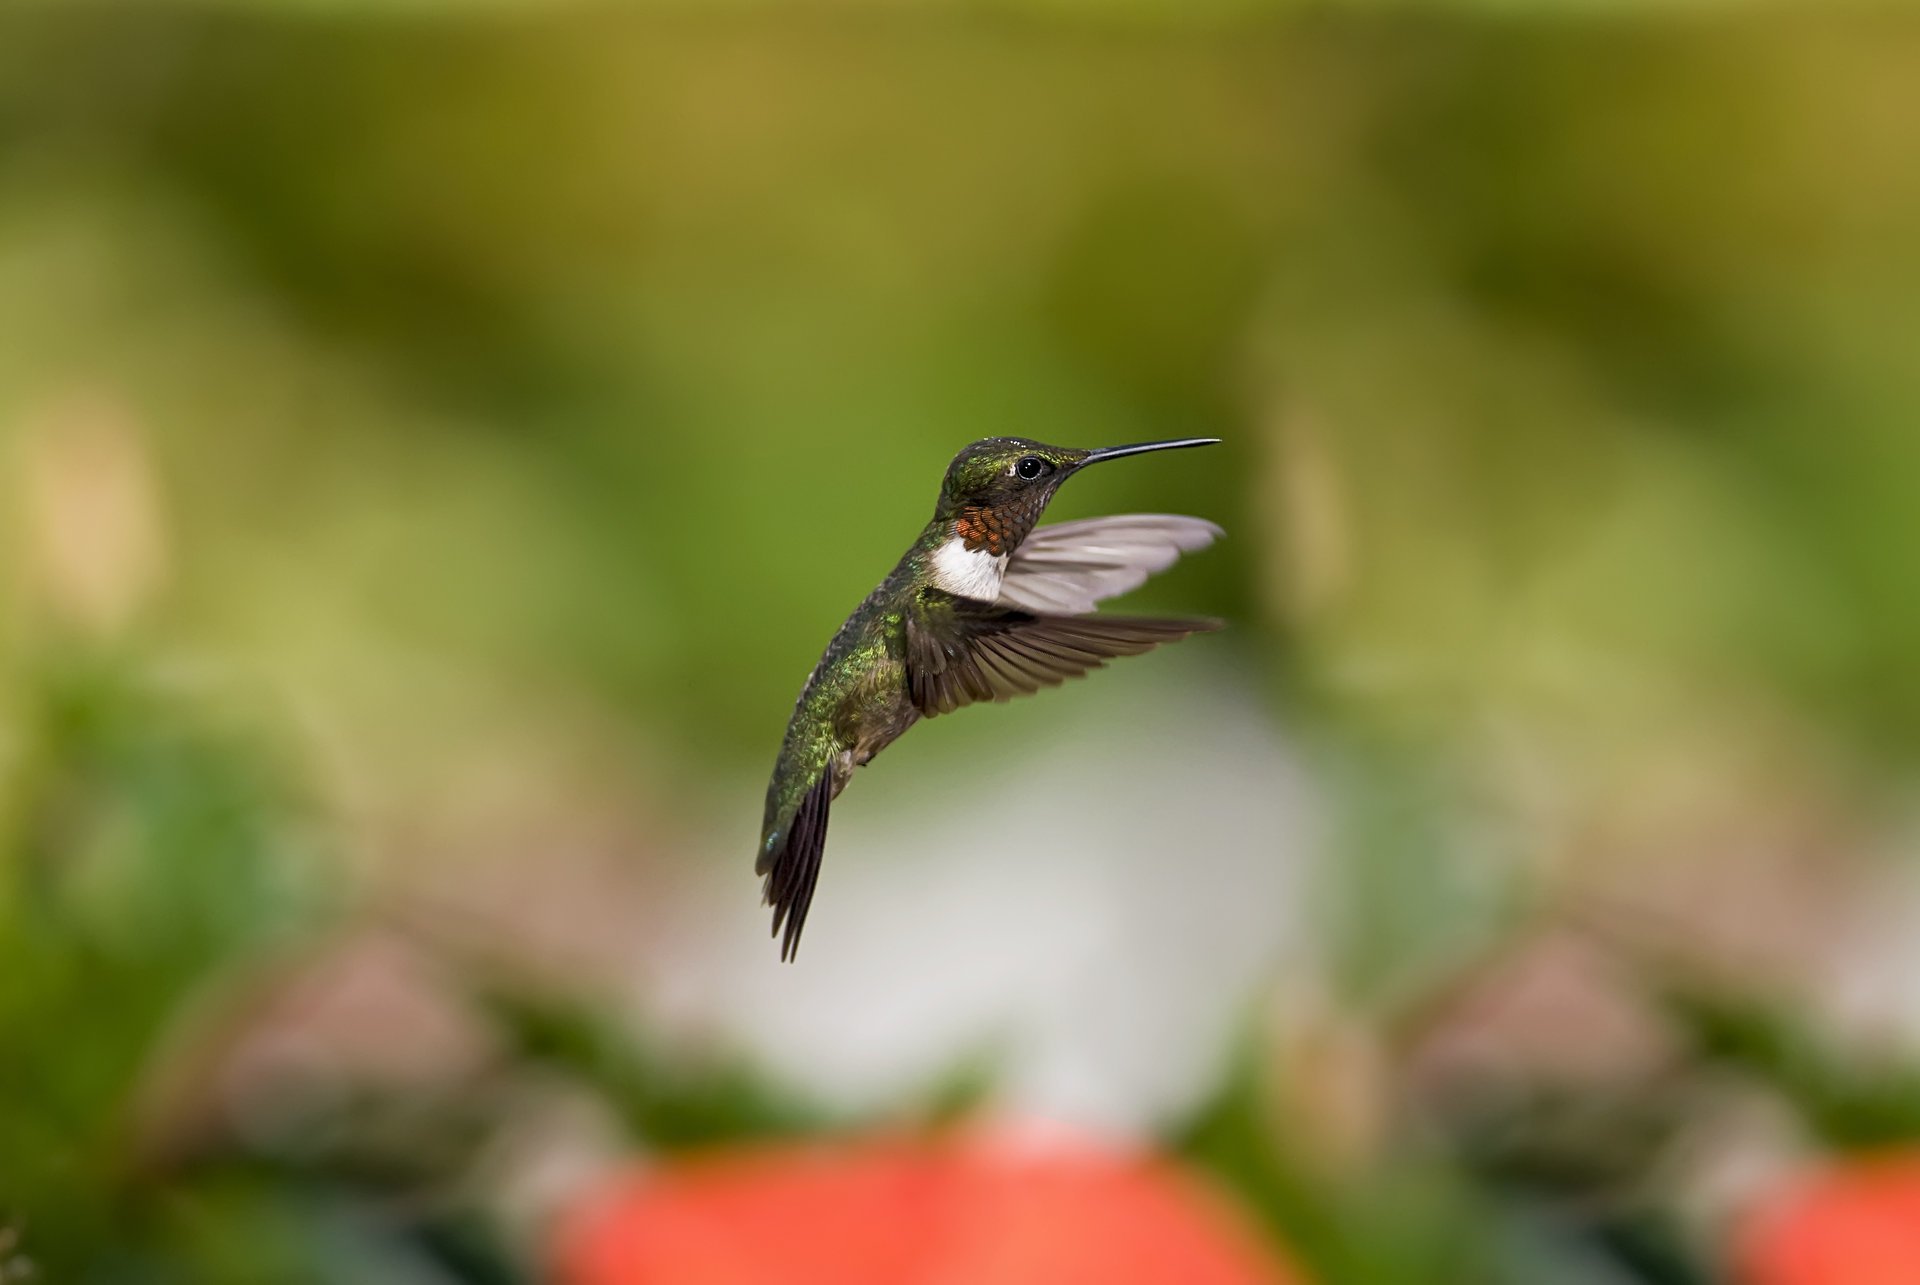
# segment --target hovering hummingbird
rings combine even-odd
[[[818,877],[831,803],[863,765],[917,722],[980,700],[1004,701],[1101,667],[1111,657],[1134,654],[1222,625],[1211,618],[1151,618],[1092,615],[1096,602],[1133,589],[1185,553],[1205,547],[1223,533],[1215,524],[1193,517],[1141,513],[1034,526],[1061,483],[1089,464],[1155,451],[1215,444],[1219,438],[1187,438],[1093,450],[1063,448],[1006,436],[977,441],[957,454],[947,470],[933,517],[891,573],[843,623],[810,676],[795,706],[768,790],[756,873],[765,876],[764,901],[774,907],[773,933],[782,940],[782,960],[794,958]]]

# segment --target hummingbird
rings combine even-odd
[[[895,567],[839,628],[804,685],[789,722],[767,793],[761,843],[755,863],[784,961],[793,960],[814,895],[832,804],[860,768],[917,722],[981,701],[1003,702],[1102,667],[1107,660],[1222,627],[1218,619],[1092,615],[1098,602],[1127,591],[1223,534],[1217,525],[1195,517],[1137,513],[1035,526],[1061,484],[1088,465],[1152,452],[1216,444],[1218,438],[1185,438],[1098,449],[1063,448],[1012,436],[975,441],[957,454],[947,469],[932,518]]]

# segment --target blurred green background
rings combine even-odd
[[[0,33],[0,1277],[77,1283],[537,1280],[547,1219],[606,1162],[714,1142],[1011,1112],[1155,1143],[1213,1171],[1325,1283],[1718,1281],[1721,1242],[1748,1191],[1812,1154],[1920,1136],[1920,903],[1912,777],[1920,741],[1920,25],[1898,6],[1431,4],[606,4],[255,2],[7,5]],[[778,966],[750,871],[766,769],[817,650],[927,518],[945,461],[972,438],[1008,433],[1085,446],[1206,433],[1222,447],[1112,466],[1065,489],[1053,517],[1139,510],[1204,514],[1230,533],[1126,604],[1229,616],[1234,628],[1025,703],[944,719],[896,746],[836,807],[833,852],[800,964]]]

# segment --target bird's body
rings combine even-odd
[[[1112,656],[1133,654],[1219,625],[1208,619],[1147,619],[1090,615],[1097,601],[1129,589],[1220,534],[1210,522],[1171,515],[1132,515],[1034,527],[1059,484],[1085,464],[1151,450],[1208,444],[1212,439],[1191,439],[1098,451],[1071,450],[1009,437],[973,443],[950,466],[934,517],[892,571],[843,623],[805,684],[787,729],[769,788],[757,872],[766,876],[765,899],[775,907],[774,932],[785,930],[782,957],[793,957],[817,879],[829,808],[855,771],[920,720],[980,700],[1002,701],[1096,668]]]

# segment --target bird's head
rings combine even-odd
[[[1147,452],[1212,444],[1219,438],[1185,438],[1110,448],[1088,449],[1058,447],[1018,437],[997,437],[976,441],[959,452],[949,466],[942,487],[935,520],[954,523],[954,533],[971,550],[984,549],[996,557],[1011,552],[1035,525],[1052,496],[1068,477],[1090,464]]]

